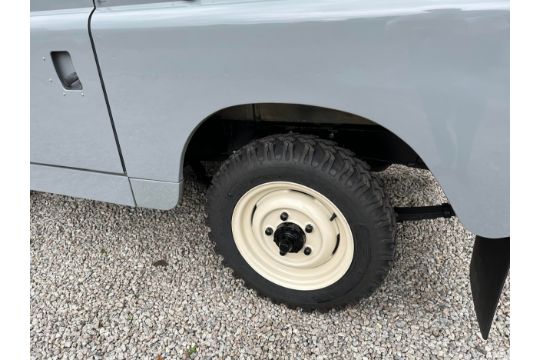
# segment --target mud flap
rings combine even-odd
[[[470,267],[470,279],[475,311],[483,339],[487,339],[509,268],[510,262],[510,238],[490,239],[477,236],[475,242]]]

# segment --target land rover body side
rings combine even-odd
[[[459,0],[311,0],[209,0],[187,1],[132,0],[31,0],[31,189],[131,206],[165,210],[173,209],[181,200],[185,168],[191,167],[202,180],[209,179],[208,216],[212,241],[229,266],[256,292],[290,306],[322,311],[350,303],[373,292],[389,270],[395,246],[395,222],[454,215],[476,237],[470,272],[473,297],[482,334],[486,338],[509,267],[509,1]],[[373,173],[395,163],[430,170],[448,198],[448,204],[394,210]],[[220,170],[210,175],[202,163],[218,160]]]

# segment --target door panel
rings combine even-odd
[[[71,2],[83,7],[63,9],[54,7],[61,6],[63,2],[33,0],[31,4],[32,10],[46,9],[48,11],[31,11],[31,162],[36,163],[115,173],[124,173],[96,64],[88,30],[89,17],[93,9],[93,2],[89,0]]]

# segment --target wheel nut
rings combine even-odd
[[[286,221],[288,218],[288,214],[286,212],[282,212],[284,213],[281,213],[280,218],[282,221]]]
[[[304,254],[307,256],[309,256],[310,255],[312,251],[310,247],[306,247],[304,250]]]
[[[265,230],[265,234],[268,236],[272,235],[273,233],[273,229],[271,227],[267,227]]]
[[[311,224],[307,224],[309,225],[306,225],[305,230],[306,233],[311,233],[313,230],[313,226]]]

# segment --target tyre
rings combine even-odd
[[[215,175],[208,193],[208,224],[211,230],[210,236],[218,253],[222,255],[224,264],[232,269],[235,275],[261,295],[294,308],[323,311],[342,306],[369,295],[381,284],[389,269],[394,253],[395,215],[378,181],[371,176],[368,165],[356,158],[354,154],[330,141],[307,135],[288,134],[271,136],[256,140],[232,154]]]

